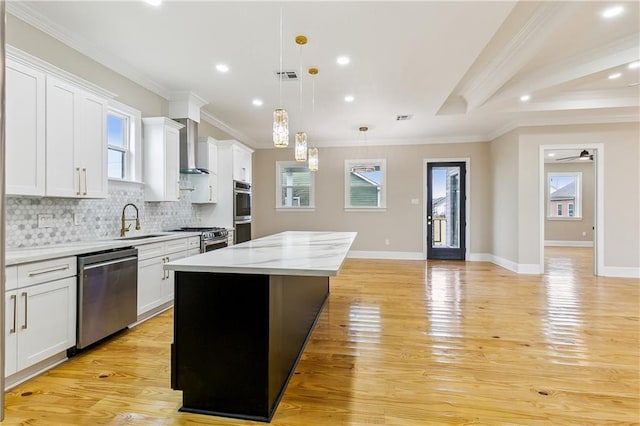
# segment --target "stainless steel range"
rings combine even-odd
[[[212,227],[184,227],[173,231],[196,232],[200,232],[200,252],[202,253],[222,248],[227,247],[228,232],[226,228]]]

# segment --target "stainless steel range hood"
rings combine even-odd
[[[198,136],[198,123],[192,119],[186,118],[182,118],[174,120],[186,126],[180,130],[180,173],[187,174],[209,174],[208,170],[196,167],[196,160]]]

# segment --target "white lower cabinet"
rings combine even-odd
[[[64,269],[69,277],[47,281],[49,277],[65,274],[61,269],[65,266],[65,262],[59,262],[62,266],[51,267],[52,261],[23,265],[18,266],[18,277],[17,288],[5,291],[5,377],[34,365],[66,350],[76,344],[76,294],[75,257],[72,257],[73,266]],[[30,285],[23,286],[24,282]],[[38,283],[33,281],[45,281]]]
[[[186,257],[194,253],[193,246],[197,240],[199,245],[199,237],[192,237],[138,246],[139,261],[138,268],[138,308],[137,312],[139,319],[154,309],[173,301],[174,295],[174,271],[165,271],[162,266],[168,262]]]

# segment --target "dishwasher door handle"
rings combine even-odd
[[[130,257],[113,260],[99,263],[87,265],[85,265],[83,269],[86,271],[92,269],[106,266],[125,262],[135,260],[137,260],[137,256],[132,256]]]

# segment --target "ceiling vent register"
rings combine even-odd
[[[413,116],[411,115],[397,115],[396,117],[396,121],[404,121],[411,120]]]

